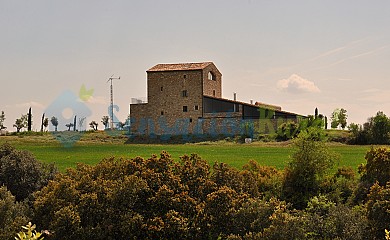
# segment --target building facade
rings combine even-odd
[[[159,64],[147,70],[147,103],[130,104],[131,133],[135,135],[186,135],[191,134],[202,135],[206,134],[219,135],[233,135],[249,133],[273,132],[281,122],[292,121],[298,121],[303,116],[296,114],[282,111],[280,107],[256,102],[255,104],[236,101],[222,98],[222,75],[213,62],[203,62],[201,63],[163,64]]]

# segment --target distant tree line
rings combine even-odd
[[[357,144],[390,144],[390,120],[381,110],[374,116],[369,118],[365,124],[361,125],[352,123],[347,127],[351,132],[353,137],[350,143]]]

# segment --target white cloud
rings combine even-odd
[[[38,102],[32,101],[31,102],[21,103],[15,105],[15,107],[20,108],[27,108],[31,107],[33,108],[44,109],[45,107],[44,105]]]
[[[389,102],[390,90],[384,90],[373,88],[369,89],[367,89],[363,91],[362,92],[362,96],[358,99],[362,101],[363,101],[367,103],[374,104],[388,104]]]
[[[292,74],[289,78],[280,80],[277,82],[277,86],[279,89],[294,93],[315,93],[320,92],[320,89],[314,84],[315,83],[303,78],[296,74]]]
[[[86,102],[89,103],[93,104],[108,105],[109,103],[108,99],[106,98],[108,97],[98,96],[91,96],[91,98],[90,96]]]

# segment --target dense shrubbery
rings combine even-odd
[[[31,179],[40,185],[28,185],[35,190],[27,191],[20,182],[24,178],[15,178],[10,186],[14,186],[16,193],[8,191],[6,187],[0,187],[0,239],[12,239],[24,224],[31,220],[41,230],[48,230],[51,234],[44,239],[245,239],[383,239],[385,234],[384,229],[390,225],[390,185],[386,185],[390,178],[389,150],[384,148],[372,149],[366,155],[367,164],[360,166],[359,171],[362,176],[358,180],[353,169],[345,167],[339,167],[336,172],[332,173],[333,166],[337,159],[325,146],[320,133],[312,129],[302,131],[293,142],[296,149],[289,164],[284,171],[260,165],[254,161],[249,161],[240,171],[223,163],[215,163],[212,167],[197,155],[185,156],[175,162],[167,152],[144,159],[139,157],[132,159],[105,159],[95,166],[79,164],[76,169],[68,169],[66,173],[57,174],[51,182],[54,171],[40,165],[13,164],[17,166],[32,166],[29,173],[41,175],[43,179]],[[1,160],[14,159],[16,163],[34,159],[30,155],[18,151],[7,145],[0,147]],[[19,188],[25,192],[26,198],[14,199]]]

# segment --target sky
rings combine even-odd
[[[31,107],[33,115],[33,129],[39,130],[41,115],[61,114],[66,120],[76,113],[71,105],[55,105],[65,96],[88,109],[85,122],[96,121],[102,130],[101,117],[109,114],[110,98],[110,84],[106,81],[112,76],[121,78],[113,80],[115,115],[121,122],[127,118],[132,98],[146,98],[146,70],[159,63],[176,63],[213,61],[222,74],[222,97],[233,100],[233,93],[237,92],[237,100],[245,102],[252,100],[281,106],[283,110],[305,115],[313,114],[316,106],[323,115],[330,117],[335,108],[347,109],[348,122],[363,123],[378,111],[390,115],[390,16],[390,1],[344,0],[340,1],[284,0],[200,0],[196,1],[176,0],[122,0],[70,0],[64,1],[42,0],[0,0],[0,82],[0,111],[5,111],[7,131],[15,131],[14,122]],[[86,97],[78,98],[82,86],[91,93]],[[65,128],[65,122],[59,122],[60,129]]]

